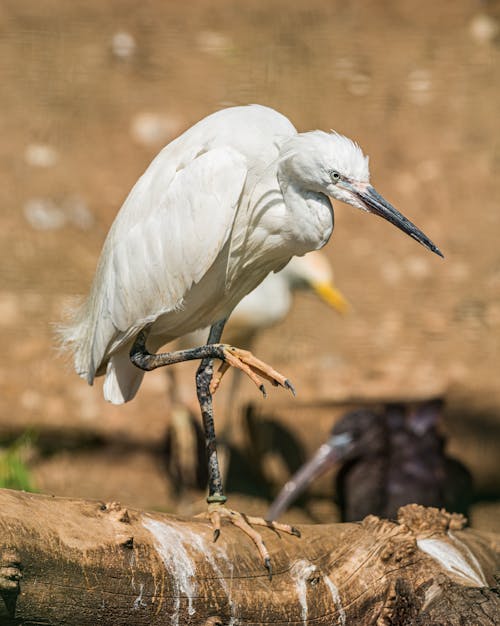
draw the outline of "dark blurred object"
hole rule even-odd
[[[386,518],[396,518],[398,507],[411,503],[437,507],[467,515],[472,498],[472,480],[469,472],[461,463],[445,455],[445,440],[438,427],[444,403],[440,398],[414,404],[386,404],[381,412],[365,409],[349,412],[336,423],[327,442],[321,446],[310,461],[306,464],[286,483],[269,510],[267,519],[275,519],[320,475],[338,463],[342,464],[336,476],[336,488],[343,521],[358,521],[371,513]]]
[[[303,446],[295,434],[271,414],[266,413],[262,414],[253,403],[248,403],[243,409],[241,417],[240,432],[240,445],[231,447],[227,472],[227,489],[231,492],[237,492],[271,501],[277,485],[282,484],[286,478],[298,470],[306,459]]]

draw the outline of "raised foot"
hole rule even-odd
[[[219,503],[209,503],[207,511],[196,516],[198,518],[204,518],[210,521],[214,529],[214,543],[219,538],[221,530],[221,520],[226,520],[244,532],[253,542],[257,548],[262,559],[264,567],[267,569],[270,581],[272,578],[272,568],[270,555],[259,532],[258,532],[251,526],[264,526],[273,530],[279,531],[299,537],[301,536],[299,530],[292,526],[272,521],[267,521],[259,517],[248,516],[242,513],[230,509]]]
[[[213,395],[218,388],[225,372],[231,367],[235,367],[243,371],[254,383],[266,398],[266,392],[265,387],[260,378],[265,379],[275,386],[280,386],[291,391],[294,396],[296,395],[294,385],[284,376],[267,364],[254,356],[250,351],[241,349],[228,345],[223,347],[224,361],[219,368],[214,374],[210,386],[210,391]]]

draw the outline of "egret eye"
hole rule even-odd
[[[339,172],[335,170],[331,170],[330,169],[329,174],[333,183],[337,183],[340,180],[341,176]]]

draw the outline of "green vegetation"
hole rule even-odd
[[[35,491],[30,471],[26,461],[33,446],[34,436],[31,432],[26,432],[7,447],[3,448],[0,447],[0,487],[28,491]]]

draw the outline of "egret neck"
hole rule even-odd
[[[322,248],[328,241],[333,231],[334,225],[334,213],[330,199],[322,193],[308,190],[285,175],[280,168],[278,172],[278,179],[283,196],[287,211],[287,223],[283,224],[283,229],[291,238],[296,249],[294,253],[300,255],[310,251]]]

